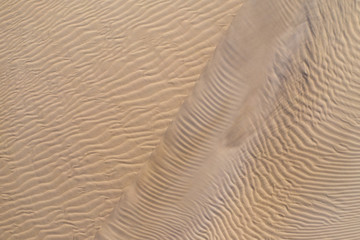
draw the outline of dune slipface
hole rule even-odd
[[[2,26],[0,49],[1,63],[0,112],[0,239],[191,239],[358,239],[360,234],[360,8],[357,0],[341,1],[267,1],[247,0],[243,5],[238,1],[89,1],[3,2],[0,17]]]
[[[358,1],[247,1],[239,11],[228,32],[217,48],[213,57],[202,74],[193,91],[183,105],[158,146],[119,201],[111,216],[97,235],[97,239],[358,239],[360,231],[360,129],[359,121],[360,79],[360,18]]]

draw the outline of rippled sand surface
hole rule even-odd
[[[0,239],[105,239],[146,240],[177,239],[181,240],[208,239],[359,239],[360,233],[360,2],[356,0],[312,1],[207,0],[172,1],[128,0],[106,1],[22,1],[1,1],[0,13]]]

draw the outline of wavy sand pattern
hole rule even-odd
[[[0,79],[0,239],[94,239],[161,239],[358,239],[360,234],[360,5],[358,1],[261,1],[257,0],[241,1],[202,0],[198,1],[128,1],[4,1],[1,8]]]

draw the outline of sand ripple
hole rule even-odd
[[[93,239],[195,239],[359,239],[360,230],[360,6],[357,0],[311,1],[244,1],[209,1],[82,1],[4,1],[0,10],[0,171],[0,239]]]

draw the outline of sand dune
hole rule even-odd
[[[130,184],[140,168],[147,159],[193,86],[240,5],[240,1],[100,1],[82,1],[2,1],[0,13],[1,33],[0,42],[1,75],[0,100],[1,111],[0,136],[1,158],[0,173],[0,239],[88,239],[94,236],[107,215],[111,212],[126,186]]]
[[[0,163],[0,239],[126,239],[358,239],[360,232],[360,126],[360,9],[358,1],[246,1],[242,6],[240,1],[130,1],[50,1],[42,2],[32,1],[4,2],[0,11],[1,26]]]
[[[359,91],[359,75],[350,71],[351,67],[359,69],[359,52],[351,52],[339,62],[332,51],[334,47],[355,48],[357,38],[350,39],[350,31],[358,31],[360,26],[351,22],[357,17],[354,4],[311,2],[293,5],[291,9],[283,3],[249,1],[240,9],[227,34],[219,46],[191,95],[184,104],[159,145],[134,181],[120,200],[114,212],[98,235],[98,239],[325,239],[357,239],[360,227],[359,214],[360,200],[359,127],[343,120],[360,113],[356,104],[360,99],[359,92],[350,90],[350,85]]]

